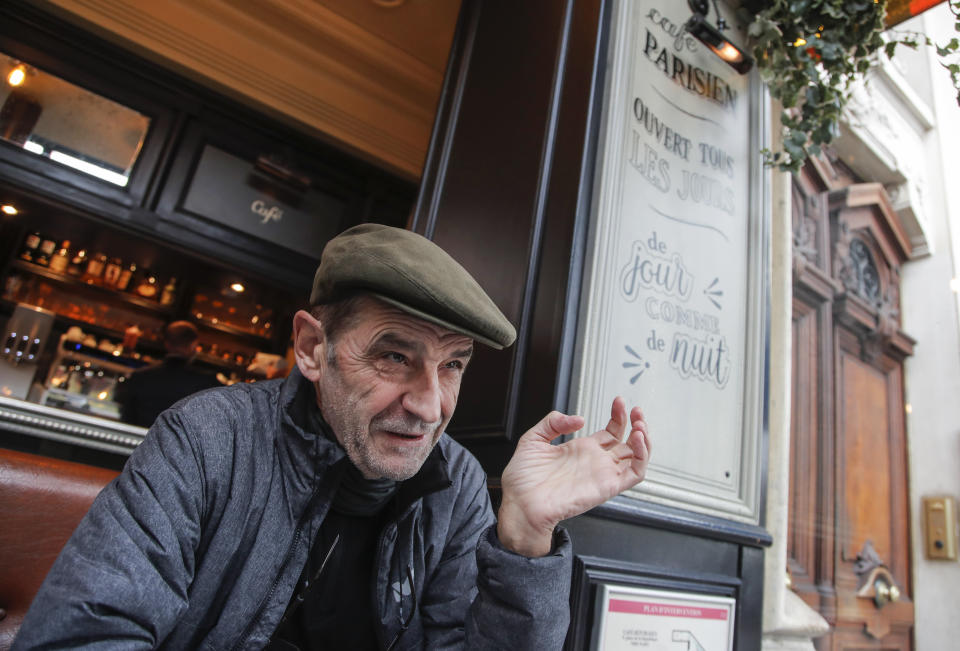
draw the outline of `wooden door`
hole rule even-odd
[[[903,362],[915,343],[899,329],[899,269],[909,256],[909,245],[881,185],[860,183],[841,167],[823,159],[809,165],[794,180],[794,290],[792,438],[789,567],[795,591],[831,623],[831,632],[817,641],[818,650],[912,650],[913,605],[910,594],[910,542],[903,384]]]
[[[902,364],[891,356],[883,355],[876,359],[863,359],[861,341],[845,326],[839,326],[837,334],[838,351],[836,358],[837,390],[837,555],[837,617],[833,643],[830,649],[910,649],[913,608],[909,593],[909,537],[903,407]],[[894,590],[895,600],[885,601],[878,591]],[[887,571],[874,575],[875,568]]]

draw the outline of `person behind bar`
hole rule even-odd
[[[651,450],[642,411],[615,398],[606,429],[553,446],[554,439],[581,429],[584,419],[552,411],[521,437],[502,477],[502,501],[496,519],[479,462],[443,431],[456,407],[461,381],[477,342],[499,349],[513,343],[515,330],[471,276],[435,244],[409,231],[366,223],[343,232],[325,247],[312,289],[310,310],[295,313],[293,331],[296,366],[286,379],[236,385],[193,396],[161,414],[118,478],[102,491],[55,563],[26,616],[13,648],[320,649],[559,649],[568,627],[572,549],[561,521],[592,508],[642,480]]]
[[[221,386],[214,375],[195,368],[191,363],[195,355],[198,336],[197,328],[189,321],[173,321],[164,328],[165,358],[158,364],[135,371],[127,380],[118,384],[114,399],[121,405],[121,417],[124,422],[145,427],[151,426],[159,414],[182,398],[205,389]]]

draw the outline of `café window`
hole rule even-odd
[[[126,187],[135,164],[141,152],[151,121],[148,116],[48,73],[24,61],[0,51],[0,71],[2,75],[0,86],[0,139],[8,143],[84,174],[119,187]]]
[[[162,366],[169,354],[183,355],[191,369],[213,386],[264,380],[285,375],[289,371],[288,348],[291,318],[301,299],[300,293],[270,284],[263,278],[222,261],[194,256],[183,249],[107,224],[101,219],[74,211],[63,204],[18,193],[15,187],[0,181],[0,195],[10,199],[11,213],[0,213],[0,238],[10,255],[0,255],[0,428],[86,445],[97,444],[108,452],[129,452],[144,436],[136,418],[124,411],[123,386],[137,369]],[[169,323],[191,322],[199,335],[189,350],[172,350],[163,336]]]

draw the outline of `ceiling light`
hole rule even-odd
[[[57,150],[52,150],[49,155],[50,159],[106,181],[123,187],[127,185],[129,179],[124,175]]]
[[[234,292],[241,293],[245,291],[245,286],[240,283],[234,283],[230,285],[230,289],[234,291]]]
[[[10,204],[5,204],[0,207],[0,211],[8,215],[17,215],[19,211],[18,211],[16,207]]]
[[[688,5],[694,13],[685,25],[685,29],[704,44],[719,57],[741,74],[749,72],[753,65],[753,59],[723,35],[723,30],[727,27],[726,22],[720,15],[714,0],[714,6],[717,17],[717,27],[711,25],[706,18],[709,11],[708,0],[688,0]]]
[[[26,75],[26,69],[24,65],[20,64],[13,68],[7,77],[7,81],[10,86],[20,86],[25,81]]]

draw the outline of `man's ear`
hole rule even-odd
[[[321,371],[320,360],[324,359],[326,352],[326,340],[321,322],[304,310],[300,310],[294,315],[293,324],[293,346],[296,362],[302,374],[308,381],[315,382],[319,380]]]

